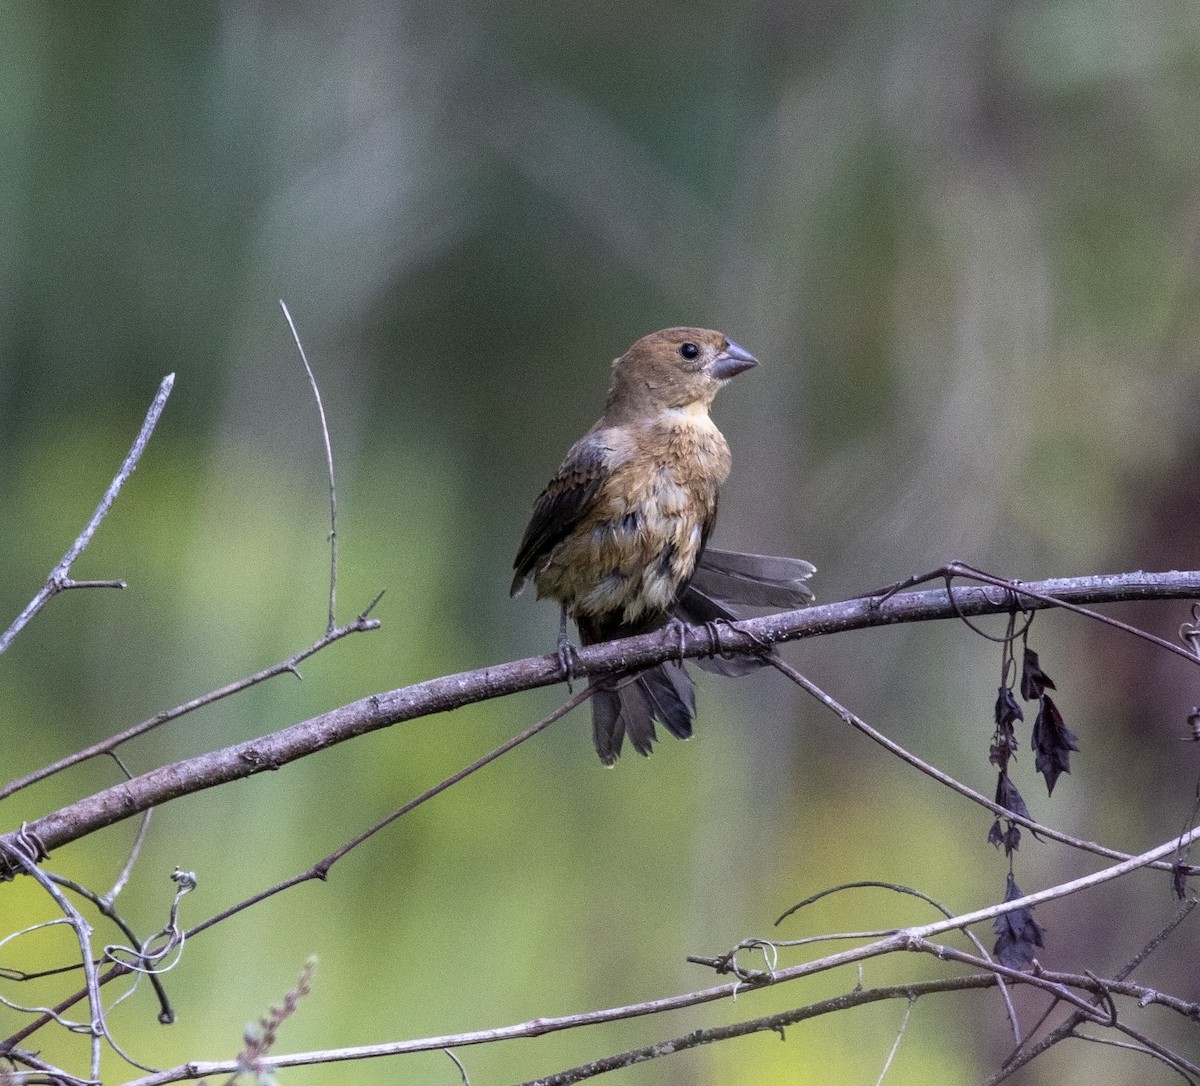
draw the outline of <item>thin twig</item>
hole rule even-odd
[[[69,575],[72,565],[89,543],[127,480],[135,469],[167,402],[176,376],[172,373],[163,378],[140,430],[118,473],[113,479],[91,518],[63,557],[50,573],[44,585],[5,632],[0,635],[0,653],[4,652],[28,622],[60,591],[76,587],[126,587],[122,581],[73,581]]]
[[[325,880],[334,864],[390,824],[535,736],[560,719],[592,695],[592,688],[587,687],[549,715],[505,742],[490,752],[421,793],[319,861],[306,871],[283,881],[230,907],[198,924],[186,933],[186,938],[191,938],[235,914],[283,891],[312,880]]]
[[[982,581],[1043,605],[1065,610],[1104,624],[1189,660],[1196,659],[1195,653],[1177,644],[1134,626],[1076,603],[1059,599],[1052,594],[1020,582],[1007,580],[961,562],[954,562],[945,567],[948,572]]]
[[[875,1086],[881,1086],[893,1061],[906,1030],[916,1001],[916,996],[910,996],[905,1012],[895,1038]]]
[[[1038,1056],[1069,1036],[1073,1035],[1076,1027],[1084,1021],[1084,1016],[1075,1010],[1064,1022],[1036,1043],[1031,1043],[1031,1036],[1042,1026],[1040,1020],[1024,1043],[1018,1044],[999,1070],[985,1081],[984,1086],[996,1086]],[[1138,952],[1114,977],[1114,981],[1123,981],[1161,945],[1197,905],[1197,899],[1188,899],[1167,925],[1143,945]],[[1051,1004],[1042,1020],[1053,1010],[1055,1004]]]
[[[910,1002],[924,995],[991,987],[995,982],[995,977],[985,974],[943,980],[856,990],[803,1007],[728,1025],[695,1030],[685,1035],[607,1057],[548,1076],[525,1082],[521,1086],[570,1086],[596,1076],[697,1047],[759,1032],[775,1032],[784,1040],[786,1027],[827,1014],[836,1013],[888,999],[907,998]]]
[[[18,866],[37,881],[58,906],[70,923],[78,941],[85,978],[90,1020],[91,1056],[90,1078],[99,1082],[102,1039],[107,1033],[96,968],[91,950],[91,927],[54,882],[22,849],[9,846],[0,841],[0,852],[6,853],[6,862]]]
[[[298,665],[335,642],[351,634],[379,629],[380,621],[366,617],[374,606],[374,602],[348,625],[328,632],[311,645],[290,657],[258,672],[199,696],[171,709],[165,710],[119,733],[12,781],[0,788],[0,800],[77,764],[98,756],[108,754],[133,739],[155,728],[283,674],[299,675]]]
[[[467,1072],[462,1062],[452,1050],[448,1048],[443,1050],[445,1054],[456,1066],[460,1074],[463,1086],[471,1086]]]
[[[931,896],[919,890],[893,883],[874,880],[864,880],[845,884],[822,891],[809,897],[786,910],[775,922],[776,927],[799,910],[832,894],[851,889],[879,888],[914,897],[927,903],[947,917],[953,916],[952,911]],[[1021,1044],[1020,1026],[1004,977],[998,977],[1000,990],[1016,1044]],[[980,956],[990,961],[991,956],[979,938],[971,930],[964,929],[963,933],[976,949]],[[791,945],[795,940],[787,943],[779,942],[778,946]]]
[[[1119,1041],[1113,1038],[1096,1036],[1079,1032],[1075,1032],[1070,1035],[1077,1040],[1104,1045],[1141,1054],[1160,1061],[1173,1070],[1190,1086],[1197,1086],[1197,1082],[1180,1065],[1175,1057],[1165,1055],[1160,1052],[1137,1043]]]
[[[6,1054],[6,1058],[34,1069],[46,1077],[33,1077],[21,1072],[11,1072],[6,1080],[0,1072],[0,1086],[7,1086],[11,1083],[15,1086],[22,1086],[26,1083],[48,1083],[54,1086],[95,1086],[95,1083],[70,1074],[40,1058],[38,1054],[21,1050]]]
[[[1131,854],[1069,835],[1004,807],[915,755],[859,717],[786,662],[773,655],[766,658],[771,665],[850,725],[917,770],[991,812],[1028,828],[1039,835],[1077,849],[1112,859],[1129,860]],[[1175,872],[1178,866],[1176,862],[1163,860],[1150,865],[1160,870]],[[1189,868],[1189,873],[1195,873],[1195,869]]]
[[[1159,1044],[1136,1029],[1123,1022],[1116,1022],[1115,1026],[1119,1031],[1132,1038],[1151,1053],[1160,1057],[1178,1070],[1184,1071],[1191,1075],[1200,1075],[1200,1065]]]
[[[73,880],[66,877],[46,872],[47,877],[57,884],[74,892],[92,903],[100,913],[112,922],[135,946],[140,944],[139,937],[129,924],[115,909],[112,901],[107,895],[101,896]],[[172,1024],[175,1017],[169,998],[158,976],[152,973],[151,980],[160,1004],[158,1019],[161,1024]],[[59,970],[55,972],[63,972],[68,970]],[[69,968],[80,968],[76,965]],[[101,962],[97,958],[96,965]]]
[[[318,411],[324,444],[330,496],[330,583],[327,634],[332,632],[336,626],[337,545],[338,545],[336,488],[333,456],[329,429],[319,387],[309,363],[298,331],[285,301],[280,298],[279,303],[284,314],[309,380]]]

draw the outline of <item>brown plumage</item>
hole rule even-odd
[[[730,472],[730,449],[707,413],[717,392],[728,379],[757,364],[753,356],[719,332],[694,328],[669,328],[642,338],[612,364],[612,382],[603,416],[573,447],[537,501],[514,562],[513,595],[532,577],[539,597],[559,601],[564,619],[574,619],[584,645],[645,632],[663,625],[674,611],[691,622],[731,617],[719,601],[739,598],[724,591],[732,585],[753,582],[770,595],[753,570],[711,571],[707,593],[701,575],[692,583],[716,517],[718,488]],[[656,718],[680,739],[690,737],[694,710],[693,684],[680,663],[667,663],[636,674],[593,679],[593,734],[597,753],[607,766],[617,759],[625,733],[638,753],[650,754]],[[802,562],[785,580],[797,583],[812,570]],[[774,597],[795,599],[795,586],[790,594],[780,587]]]

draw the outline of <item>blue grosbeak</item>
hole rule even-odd
[[[513,595],[532,577],[539,598],[550,597],[561,604],[560,655],[569,663],[566,619],[574,619],[584,645],[645,633],[676,619],[700,624],[735,618],[725,603],[791,606],[812,598],[803,582],[814,568],[799,560],[705,550],[717,513],[718,487],[730,473],[731,457],[727,443],[708,415],[716,392],[734,376],[758,364],[755,358],[720,332],[695,328],[669,328],[641,338],[612,364],[612,382],[603,416],[572,448],[536,502],[514,562]],[[626,734],[639,754],[651,753],[657,718],[678,738],[690,738],[695,710],[694,687],[681,662],[670,662],[636,673],[591,678],[594,744],[602,763],[614,764]],[[701,660],[700,666],[736,675],[762,664],[752,657]]]

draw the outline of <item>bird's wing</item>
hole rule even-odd
[[[519,592],[540,562],[565,538],[584,516],[613,467],[614,457],[612,448],[604,439],[602,430],[587,435],[573,446],[557,472],[537,499],[514,561],[515,575],[509,593],[514,595]]]

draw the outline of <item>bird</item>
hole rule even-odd
[[[574,621],[583,646],[656,630],[670,622],[712,623],[737,617],[725,604],[789,605],[812,598],[803,582],[814,568],[802,560],[705,550],[717,516],[718,490],[732,468],[729,445],[708,414],[717,391],[733,377],[759,364],[753,355],[717,330],[673,326],[642,337],[613,362],[606,406],[599,420],[570,448],[556,473],[537,498],[516,554],[510,595],[517,595],[532,578],[538,599],[551,598],[560,606],[559,656],[569,677],[573,650],[567,635],[567,619]],[[677,738],[690,738],[695,714],[694,686],[680,659],[637,672],[590,677],[594,747],[604,765],[614,765],[626,735],[637,753],[651,754],[657,719]],[[752,657],[713,657],[700,665],[727,674],[741,674],[763,663]]]

